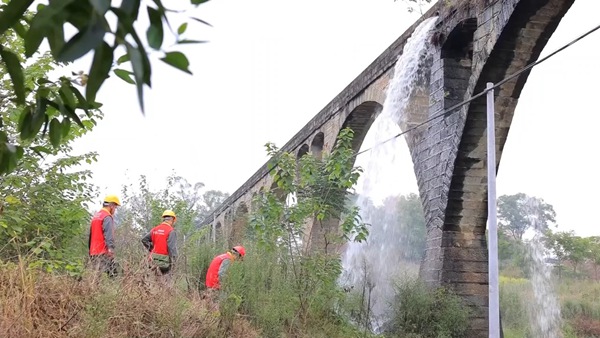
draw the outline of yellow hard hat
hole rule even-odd
[[[104,200],[105,203],[113,203],[119,206],[121,205],[119,198],[115,195],[107,195]]]
[[[176,214],[171,210],[165,210],[162,215],[162,217],[171,217],[176,218]]]

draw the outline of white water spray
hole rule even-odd
[[[393,279],[406,272],[407,266],[401,264],[402,251],[411,246],[406,241],[406,237],[398,226],[400,216],[397,212],[397,203],[384,203],[385,198],[398,195],[401,191],[399,185],[401,173],[409,173],[405,170],[400,170],[399,152],[409,152],[404,141],[399,138],[383,143],[399,133],[400,129],[399,125],[405,125],[411,96],[429,64],[430,55],[429,40],[429,33],[437,21],[437,17],[431,17],[418,25],[404,47],[402,55],[397,60],[392,78],[387,89],[386,97],[382,111],[373,124],[363,144],[368,145],[368,139],[373,138],[375,147],[362,158],[358,157],[357,164],[365,169],[357,186],[358,197],[357,204],[360,208],[362,220],[371,225],[370,233],[366,243],[349,243],[342,261],[344,272],[341,282],[345,285],[354,287],[356,292],[363,292],[369,307],[370,326],[376,332],[388,319],[389,305],[394,296]],[[375,209],[380,205],[384,205],[384,215]],[[415,274],[417,269],[413,267]],[[412,165],[410,171],[412,175]]]
[[[560,304],[555,294],[552,283],[552,268],[545,261],[548,256],[548,251],[545,246],[543,240],[543,224],[539,200],[535,198],[531,198],[526,201],[526,205],[528,210],[528,218],[533,230],[533,238],[528,242],[528,246],[531,259],[531,280],[534,297],[534,303],[529,306],[529,311],[533,337],[548,338],[558,338],[562,337]]]

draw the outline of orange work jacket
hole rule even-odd
[[[106,217],[112,217],[107,209],[102,209],[96,213],[92,219],[91,224],[90,230],[89,249],[89,255],[93,256],[106,254],[108,252],[108,248],[105,241],[103,229],[103,222]]]
[[[168,248],[168,244],[167,242],[170,232],[173,231],[173,227],[166,223],[162,223],[155,227],[151,231],[151,239],[153,246],[152,253],[163,255],[169,255]]]
[[[205,283],[208,288],[220,289],[219,274],[219,270],[223,261],[226,259],[232,259],[232,255],[229,253],[225,253],[220,255],[219,255],[214,258],[209,266],[206,277],[206,281]]]

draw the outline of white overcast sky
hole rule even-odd
[[[252,175],[267,159],[263,145],[270,140],[281,147],[414,22],[418,14],[408,14],[405,4],[391,0],[306,0],[301,2],[278,0],[212,0],[200,6],[194,14],[211,23],[212,28],[190,23],[188,38],[211,40],[207,44],[187,46],[184,51],[190,59],[193,76],[172,69],[153,58],[153,88],[146,91],[146,115],[140,113],[134,87],[113,76],[107,80],[99,95],[105,116],[96,129],[76,145],[75,152],[98,151],[101,156],[92,168],[101,195],[120,192],[120,185],[136,179],[139,174],[146,174],[155,188],[164,186],[164,178],[173,170],[193,182],[204,182],[207,187],[232,193]],[[598,103],[600,70],[600,31],[596,33],[533,69],[521,96],[502,157],[497,184],[498,195],[521,192],[542,198],[555,207],[560,230],[574,230],[582,236],[600,235],[599,222],[595,214],[599,201],[600,181],[595,163],[600,145],[598,126],[600,122]],[[576,0],[542,53],[546,55],[600,23],[600,0]],[[404,168],[398,176],[399,193],[417,192],[410,156],[403,150]],[[88,70],[89,55],[83,61],[69,66],[68,71]],[[164,1],[167,5],[182,2]]]

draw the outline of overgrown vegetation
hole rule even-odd
[[[445,288],[429,289],[420,280],[411,278],[397,282],[396,287],[396,295],[393,309],[394,313],[390,330],[390,337],[431,338],[443,337],[454,338],[464,337],[469,324],[469,308],[465,306],[461,298]]]
[[[36,13],[32,13],[34,0],[1,0],[0,5],[0,64],[5,72],[0,77],[4,83],[0,90],[0,103],[8,102],[20,119],[19,134],[24,142],[48,134],[53,145],[57,148],[61,139],[71,134],[70,124],[77,124],[84,129],[80,113],[84,112],[91,118],[89,110],[101,106],[96,100],[97,93],[111,71],[121,79],[136,86],[140,107],[144,111],[143,91],[145,86],[151,87],[152,68],[149,56],[152,52],[162,54],[161,61],[177,69],[191,74],[187,57],[180,51],[164,47],[170,37],[175,47],[185,44],[206,42],[188,39],[185,35],[189,19],[208,25],[205,21],[189,15],[189,11],[208,0],[191,0],[186,8],[173,9],[165,7],[162,0],[154,0],[145,4],[138,0],[113,1],[109,0],[84,1],[64,0],[37,4]],[[94,55],[89,71],[73,73],[74,78],[62,77],[54,83],[45,76],[32,76],[25,71],[29,64],[36,59],[43,42],[47,42],[52,57],[63,64],[75,61],[92,51]],[[3,137],[4,127],[0,123],[0,173],[10,173],[23,155],[23,150],[32,146],[28,143]],[[147,13],[149,24],[145,31],[145,40],[137,28],[140,13]],[[85,87],[85,98],[80,92],[74,83]],[[18,50],[13,43],[16,39],[22,42]],[[116,19],[116,24],[110,24],[107,18]],[[179,25],[176,30],[171,25],[177,21]],[[128,64],[132,65],[127,69],[123,68]]]
[[[532,198],[523,194],[499,197],[499,223],[500,227],[499,248],[501,281],[500,288],[500,301],[505,337],[531,337],[531,318],[536,315],[536,309],[531,306],[534,302],[531,280],[530,255],[526,233],[532,230],[531,215],[544,215],[535,219],[539,230],[544,232],[544,241],[549,254],[545,263],[553,268],[552,277],[552,285],[559,301],[562,319],[562,332],[565,337],[600,337],[600,308],[595,304],[600,304],[600,291],[598,280],[599,261],[597,255],[600,250],[600,240],[596,237],[580,237],[571,232],[556,232],[552,230],[555,214],[552,207],[539,199]]]
[[[81,164],[95,162],[96,153],[72,155],[72,143],[93,129],[102,116],[94,97],[112,67],[118,47],[126,48],[116,65],[130,62],[133,70],[113,69],[116,76],[136,85],[141,104],[144,84],[149,86],[151,70],[147,54],[132,24],[137,20],[140,1],[122,1],[119,8],[110,7],[111,1],[53,1],[35,13],[25,12],[32,1],[4,1],[0,11],[0,209],[0,330],[5,336],[82,337],[372,337],[463,337],[470,316],[459,297],[446,289],[430,289],[416,279],[397,280],[394,297],[390,296],[390,319],[377,334],[371,332],[368,292],[359,292],[372,286],[356,286],[355,291],[344,290],[338,282],[342,269],[339,255],[341,247],[350,240],[363,241],[368,238],[368,225],[362,222],[357,208],[348,200],[362,170],[353,166],[352,130],[342,130],[333,151],[321,159],[308,154],[299,158],[270,144],[266,147],[272,159],[273,186],[258,193],[249,209],[236,224],[242,227],[213,243],[211,229],[199,222],[229,195],[218,191],[205,191],[202,183],[192,183],[174,173],[161,189],[152,189],[143,175],[136,184],[124,186],[121,193],[123,204],[116,216],[116,257],[121,274],[113,280],[85,269],[87,234],[96,188],[90,183],[91,171],[79,169]],[[582,238],[571,232],[552,232],[555,215],[553,208],[541,200],[518,194],[499,198],[502,320],[506,337],[530,337],[531,290],[526,233],[531,227],[531,209],[525,208],[527,201],[537,200],[537,228],[545,231],[545,242],[555,258],[555,285],[561,304],[564,337],[600,337],[600,237]],[[176,227],[181,254],[170,278],[156,278],[147,267],[147,252],[140,243],[141,235],[157,224],[164,209],[173,209],[178,216]],[[422,257],[426,230],[418,195],[390,197],[371,219],[375,222],[385,223],[383,210],[391,206],[407,216],[395,228],[411,247],[398,258],[416,265]],[[244,261],[232,265],[219,293],[204,290],[204,277],[211,258],[227,249],[230,241],[243,242],[249,252]],[[149,47],[165,54],[161,60],[184,71],[189,71],[186,56],[176,51],[162,51],[163,23],[168,25],[167,10],[159,0],[152,0],[153,5],[146,8],[151,23],[146,32]],[[74,74],[75,78],[48,79],[48,72],[60,65],[53,60],[73,61],[94,48],[96,52],[89,74]],[[69,22],[79,31],[70,41],[64,41],[63,27]],[[110,11],[118,17],[117,31],[110,31],[104,17]],[[182,23],[174,34],[177,43],[191,43],[183,37],[188,23]],[[35,54],[43,39],[49,42],[51,53]],[[112,47],[102,40],[109,32],[117,37]],[[77,85],[86,86],[86,98],[79,91]],[[421,6],[431,1],[407,1]],[[82,22],[82,16],[97,19]],[[191,0],[192,6],[206,2]]]

